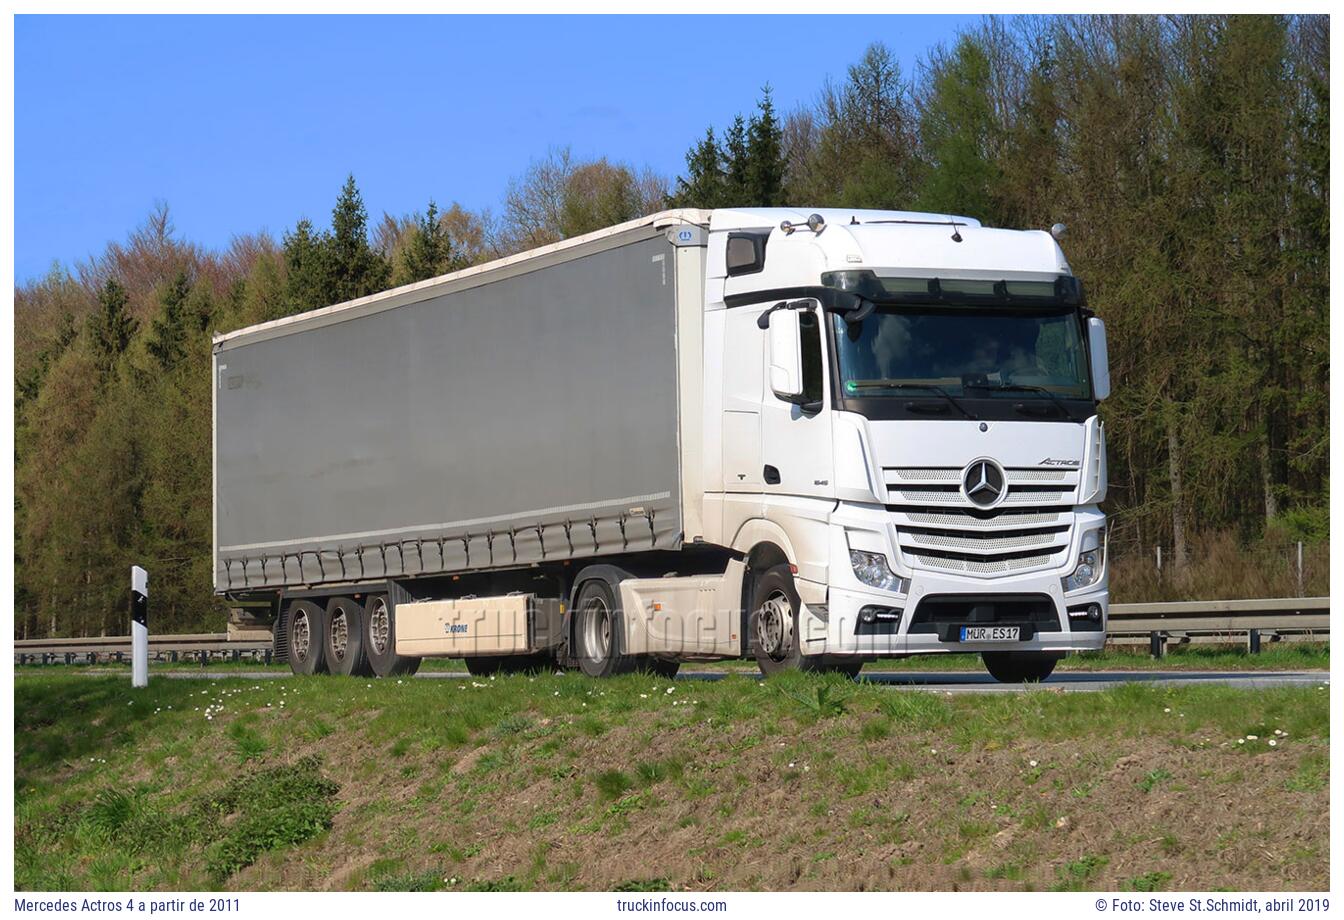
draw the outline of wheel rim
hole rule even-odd
[[[586,657],[595,662],[603,661],[609,656],[613,630],[610,610],[601,598],[591,598],[586,604],[584,610],[584,624],[583,635]]]
[[[331,649],[334,656],[338,661],[343,661],[348,650],[349,634],[349,625],[347,616],[343,607],[338,607],[333,615],[331,623]]]
[[[788,654],[792,632],[793,614],[792,605],[788,597],[781,592],[775,592],[767,598],[757,612],[757,644],[759,649],[774,661],[783,660]]]
[[[390,642],[390,619],[385,601],[380,598],[375,603],[370,619],[369,627],[370,645],[379,656],[387,652]]]
[[[299,609],[294,615],[292,634],[292,652],[299,661],[306,661],[309,655],[311,643],[311,627],[307,610]]]

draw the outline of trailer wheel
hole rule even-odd
[[[635,663],[634,658],[621,653],[624,646],[622,617],[608,584],[600,579],[593,579],[584,583],[574,603],[576,657],[583,673],[591,677],[607,677],[631,671]]]
[[[363,625],[366,655],[373,674],[380,677],[409,676],[418,670],[421,658],[401,656],[395,652],[395,617],[385,595],[370,595],[364,608]]]
[[[506,655],[470,656],[464,659],[469,674],[473,676],[486,676],[501,674],[539,673],[554,664],[554,657],[546,653],[539,653],[530,655]]]
[[[862,666],[862,660],[818,655],[803,655],[798,637],[801,605],[789,566],[781,563],[768,569],[754,582],[750,628],[751,642],[758,665],[766,677],[787,671],[836,672],[855,678]]]
[[[292,672],[298,675],[309,675],[326,672],[327,668],[325,652],[326,615],[323,609],[310,601],[297,600],[290,605],[286,617],[286,629],[289,661]]]
[[[348,597],[336,597],[329,600],[326,609],[326,633],[325,650],[327,665],[331,673],[346,676],[369,676],[373,674],[366,652],[366,632],[364,628],[364,610],[362,605]]]
[[[1050,676],[1062,655],[1054,653],[1004,651],[1004,652],[982,652],[982,659],[989,673],[999,682],[1010,683],[1041,682]]]

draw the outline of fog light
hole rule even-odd
[[[1102,617],[1102,612],[1101,607],[1097,604],[1090,604],[1087,610],[1088,619],[1094,622],[1099,622]]]

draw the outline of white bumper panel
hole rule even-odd
[[[1012,584],[968,585],[966,581],[915,573],[910,594],[905,596],[852,588],[831,588],[827,611],[825,653],[878,656],[938,652],[978,652],[989,650],[1056,651],[1060,652],[1098,650],[1104,646],[1109,600],[1104,581],[1094,590],[1071,593],[1066,599],[1061,592],[1057,574],[1012,580]],[[942,595],[972,595],[991,603],[996,596],[1045,595],[1053,601],[1060,626],[1035,632],[1031,638],[1011,643],[942,641],[935,632],[910,632],[920,599]],[[901,619],[893,634],[864,635],[860,633],[860,610],[866,606],[901,610]],[[1083,607],[1096,603],[1103,611],[1099,629],[1072,628],[1079,621],[1068,616],[1068,607]],[[809,651],[821,651],[814,646]]]

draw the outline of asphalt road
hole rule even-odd
[[[1222,684],[1248,689],[1263,689],[1275,687],[1329,685],[1329,672],[1321,671],[1060,671],[1042,683],[1031,685],[999,683],[986,673],[945,671],[896,671],[864,670],[861,679],[897,690],[919,690],[953,693],[1009,693],[1037,689],[1065,692],[1083,692],[1103,690],[1127,683],[1143,683],[1161,686],[1194,686],[1204,684]],[[292,678],[292,674],[282,671],[173,670],[151,672],[151,679],[205,680],[235,678],[254,680]],[[682,670],[678,680],[718,680],[736,673],[751,673],[746,671],[696,670]],[[417,679],[442,680],[470,680],[464,671],[431,671],[415,675]],[[68,673],[90,676],[123,675],[129,680],[129,671],[123,670],[69,668]]]

